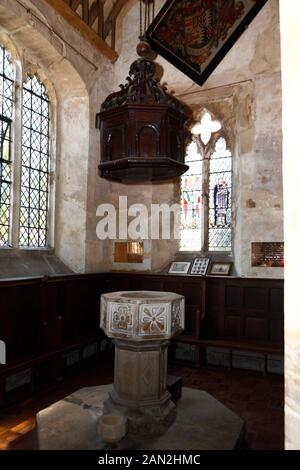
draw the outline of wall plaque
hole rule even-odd
[[[256,242],[252,244],[252,267],[284,267],[284,242]]]
[[[144,250],[144,246],[143,242],[115,242],[114,261],[116,263],[143,263]]]

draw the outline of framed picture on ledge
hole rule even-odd
[[[189,262],[185,262],[175,261],[177,262],[173,262],[170,267],[168,273],[171,274],[187,274],[189,270],[191,263]]]
[[[223,276],[228,276],[230,275],[233,264],[232,262],[213,262],[211,265],[209,274],[212,275],[216,275],[220,276],[225,275]]]
[[[210,260],[210,258],[198,257],[194,259],[192,267],[190,273],[192,275],[198,275],[205,276],[207,272],[208,267]]]

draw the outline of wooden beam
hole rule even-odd
[[[82,17],[83,21],[87,24],[89,23],[89,0],[82,0]]]
[[[76,13],[69,7],[66,4],[63,0],[46,0],[47,3],[59,14],[75,29],[88,41],[102,54],[106,57],[113,63],[118,59],[118,55],[106,42],[81,19],[77,13]]]
[[[98,33],[100,37],[104,38],[104,6],[105,0],[97,0],[98,2],[99,7],[98,20]]]
[[[116,34],[116,19],[115,17],[112,21],[111,34],[111,46],[113,50],[115,50]]]
[[[70,5],[72,9],[72,10],[76,11],[78,7],[81,2],[81,0],[71,0]]]
[[[90,6],[89,17],[89,22],[88,20],[89,26],[92,26],[94,23],[97,17],[99,17],[99,0],[95,0],[91,7]]]
[[[107,37],[110,32],[115,26],[115,22],[118,16],[122,9],[128,1],[129,0],[117,0],[112,7],[105,21],[105,37]]]

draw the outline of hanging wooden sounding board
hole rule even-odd
[[[156,64],[149,57],[152,52],[150,46],[144,39],[144,34],[150,23],[154,18],[154,1],[144,1],[140,0],[140,42],[137,47],[137,53],[141,57],[131,64],[126,84],[120,86],[120,91],[110,94],[102,104],[100,113],[97,114],[96,127],[100,129],[101,137],[101,161],[98,167],[99,171],[99,176],[110,180],[128,183],[165,180],[180,176],[189,169],[184,163],[185,153],[185,124],[189,115],[189,109],[177,99],[169,94],[156,78]]]

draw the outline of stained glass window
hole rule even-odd
[[[192,142],[187,149],[186,162],[189,166],[189,170],[184,174],[181,180],[181,205],[182,209],[181,214],[181,237],[180,250],[186,250],[196,251],[201,249],[201,238],[202,216],[201,212],[202,190],[202,157],[198,150],[196,142]]]
[[[202,117],[201,122],[195,124],[191,130],[192,134],[195,135],[199,135],[204,145],[207,145],[211,138],[212,134],[213,133],[218,131],[222,128],[220,122],[212,120],[210,113],[206,112],[205,112]]]
[[[192,127],[193,141],[188,147],[185,161],[189,166],[189,170],[182,176],[181,183],[181,231],[180,250],[185,251],[231,251],[231,240],[232,236],[231,217],[232,182],[232,156],[224,137],[215,137],[216,141],[215,145],[209,143],[216,132],[220,131],[222,127],[220,122],[212,120],[211,114],[206,111],[202,114],[201,121]],[[207,203],[203,203],[203,196],[207,194]]]
[[[35,74],[33,77],[28,77],[23,86],[22,130],[21,186],[20,223],[19,245],[30,247],[47,247],[48,207],[49,167],[49,114],[50,110],[49,99],[44,85]]]
[[[232,182],[232,155],[230,151],[227,147],[226,140],[222,137],[216,141],[214,153],[210,156],[209,175],[209,226],[208,247],[210,251],[231,251],[231,204]]]
[[[14,68],[10,61],[9,53],[0,44],[0,246],[8,246],[10,243],[10,223],[12,168],[11,153],[11,126],[13,114],[14,79]]]

